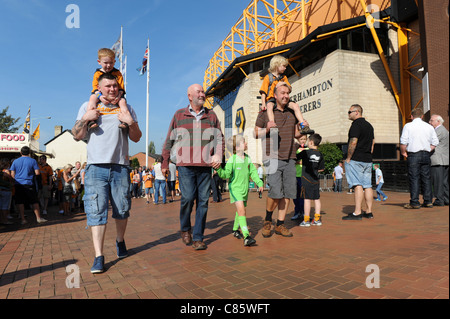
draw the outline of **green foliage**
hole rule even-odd
[[[156,152],[155,145],[153,141],[150,141],[148,148],[148,153],[151,154],[155,154]]]
[[[139,168],[140,164],[138,159],[137,158],[133,158],[131,161],[130,165],[133,169],[138,168]]]
[[[324,143],[319,145],[318,149],[322,154],[324,157],[325,166],[325,170],[322,174],[331,174],[335,170],[334,169],[343,158],[343,154],[342,152],[337,145],[336,145],[332,143],[326,142]]]
[[[8,106],[0,112],[0,132],[3,133],[14,133],[18,132],[19,128],[17,125],[15,128],[16,123],[20,120],[20,118],[14,119],[16,118],[12,118],[10,115],[6,115],[9,108],[9,106]]]

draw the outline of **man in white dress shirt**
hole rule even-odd
[[[439,143],[435,130],[431,125],[423,121],[423,113],[422,109],[414,109],[411,113],[412,122],[408,123],[404,126],[400,140],[400,147],[401,155],[405,156],[407,160],[410,194],[410,203],[403,206],[405,209],[417,209],[421,206],[419,200],[420,185],[422,185],[423,197],[423,207],[432,208],[433,206],[432,201],[431,172],[431,161],[430,159],[431,153]]]

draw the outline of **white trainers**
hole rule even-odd
[[[311,225],[312,224],[308,221],[309,222],[302,221],[299,225],[299,226],[306,227],[310,227]]]
[[[322,224],[320,220],[313,220],[311,223],[311,225],[316,226],[321,226]]]

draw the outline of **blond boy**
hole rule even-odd
[[[274,115],[273,110],[275,106],[276,102],[274,96],[274,92],[275,88],[279,82],[284,82],[291,86],[286,76],[284,73],[288,65],[288,60],[284,57],[280,55],[276,55],[270,60],[269,73],[264,78],[260,91],[262,103],[261,110],[267,110],[267,113],[270,124],[270,122],[274,123]],[[297,103],[290,101],[288,107],[293,110],[298,121],[300,125],[300,130],[302,134],[313,134],[315,131],[310,130],[308,122],[304,119],[299,106]]]
[[[115,62],[115,53],[111,49],[103,48],[98,51],[98,59],[97,61],[101,67],[96,70],[94,74],[93,79],[92,85],[93,89],[88,104],[88,110],[93,110],[97,108],[97,104],[100,102],[106,105],[111,104],[116,105],[118,104],[120,108],[122,113],[128,112],[127,104],[125,98],[122,97],[125,95],[123,77],[120,71],[114,68]],[[98,89],[98,80],[100,76],[105,73],[110,73],[116,77],[119,87],[119,95],[115,99],[111,101],[105,98]],[[92,129],[98,127],[98,124],[93,121],[88,124],[89,129]],[[127,127],[126,123],[121,123],[118,127],[123,129]]]

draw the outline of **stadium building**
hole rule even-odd
[[[299,104],[304,117],[313,129],[322,136],[324,142],[335,143],[346,154],[350,122],[347,112],[351,104],[360,104],[364,110],[363,116],[374,126],[376,143],[374,153],[374,161],[381,162],[387,179],[393,188],[407,189],[405,163],[399,152],[399,141],[402,128],[410,119],[411,110],[422,107],[427,116],[437,113],[444,117],[448,129],[448,1],[357,0],[341,1],[320,0],[276,1],[255,0],[250,3],[210,61],[205,74],[204,84],[209,103],[221,120],[223,130],[228,138],[236,133],[247,136],[249,148],[248,152],[255,163],[261,163],[262,153],[261,141],[253,138],[253,129],[261,104],[259,89],[272,57],[280,53],[290,61],[285,73],[292,86],[291,99]]]

